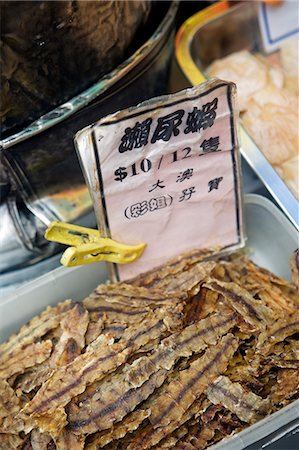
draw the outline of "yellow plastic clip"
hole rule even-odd
[[[119,243],[111,239],[101,237],[100,232],[97,230],[60,222],[52,222],[48,227],[45,233],[45,238],[50,241],[53,241],[71,246],[64,252],[60,261],[63,265],[69,267],[88,264],[100,261],[106,261],[121,264],[131,263],[140,257],[143,252],[146,245],[143,243],[138,245],[132,246]]]

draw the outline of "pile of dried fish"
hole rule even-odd
[[[32,320],[0,347],[0,449],[62,450],[97,449],[204,449],[224,438],[243,429],[299,397],[299,340],[298,251],[292,258],[293,282],[288,282],[257,266],[242,254],[215,260],[211,251],[199,251],[124,283],[101,285],[80,304],[67,300],[54,307],[49,307],[40,315]]]

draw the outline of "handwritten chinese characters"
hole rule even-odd
[[[150,142],[153,144],[160,140],[167,142],[173,137],[175,137],[179,135],[181,131],[180,127],[183,122],[183,117],[186,116],[185,124],[183,130],[184,134],[199,132],[212,126],[216,118],[216,111],[218,103],[218,99],[216,96],[212,101],[203,105],[202,108],[194,107],[191,112],[186,111],[183,109],[179,109],[171,113],[161,117],[158,117],[156,124],[153,123],[153,119],[150,117],[141,122],[137,121],[134,126],[125,128],[125,132],[121,139],[121,142],[119,146],[119,152],[122,153],[130,151],[134,148],[138,149],[148,144],[151,129],[151,125],[155,125],[155,127]]]

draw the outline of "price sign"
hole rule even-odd
[[[128,265],[120,265],[116,268],[119,280],[125,280],[165,262],[176,255],[195,249],[218,245],[233,249],[244,246],[240,188],[239,154],[236,134],[234,108],[235,84],[213,80],[196,87],[146,102],[136,107],[107,116],[94,125],[78,133],[75,141],[92,197],[101,232],[117,241],[132,245],[144,242],[148,245],[140,259]]]
[[[286,40],[297,35],[298,37],[299,29],[299,7],[298,0],[285,0],[276,5],[274,4],[267,4],[264,2],[258,2],[258,16],[261,32],[264,48],[266,52],[272,52],[278,49],[281,43]]]

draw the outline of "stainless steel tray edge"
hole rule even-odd
[[[235,435],[227,438],[209,448],[209,450],[241,450],[265,437],[279,429],[281,427],[299,418],[299,400],[296,401],[269,416]],[[271,446],[267,448],[271,450]],[[285,448],[280,450],[286,450]]]

